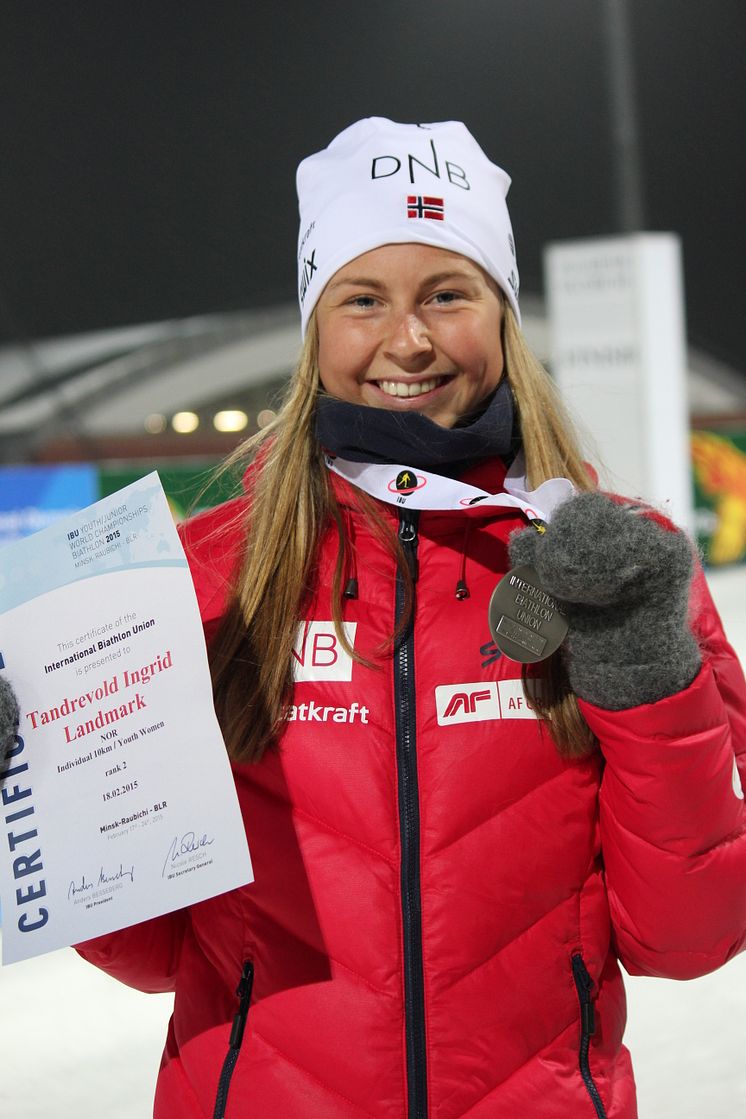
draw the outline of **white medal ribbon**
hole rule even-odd
[[[549,524],[554,510],[576,492],[571,480],[563,477],[546,480],[535,491],[528,490],[522,453],[517,456],[504,481],[504,492],[493,494],[462,482],[427,471],[402,465],[374,464],[349,461],[326,454],[325,461],[330,470],[375,498],[391,504],[421,510],[448,510],[468,513],[476,507],[516,508],[532,521],[538,520]]]

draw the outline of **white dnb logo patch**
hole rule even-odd
[[[438,725],[447,725],[470,722],[506,719],[531,719],[537,717],[528,705],[524,696],[521,680],[486,681],[437,686],[435,692]]]
[[[300,625],[292,655],[295,681],[352,681],[352,658],[342,647],[336,634],[333,621],[308,621]],[[350,646],[354,647],[357,622],[343,623],[344,631]]]

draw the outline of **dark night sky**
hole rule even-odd
[[[512,174],[511,206],[524,289],[541,290],[541,246],[549,240],[614,232],[613,191],[601,0],[470,0],[408,4],[379,0],[377,4],[225,2],[5,2],[0,13],[0,198],[0,342],[291,300],[295,293],[295,164],[359,116],[383,115],[406,121],[464,119],[489,155]],[[740,303],[744,243],[742,111],[746,69],[740,56],[746,21],[743,0],[630,0],[636,62],[648,229],[674,229],[684,237],[690,338],[741,369],[746,365],[746,335]]]

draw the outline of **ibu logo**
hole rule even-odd
[[[353,660],[341,645],[332,621],[308,621],[300,625],[292,654],[294,679],[298,681],[351,681]],[[354,647],[357,623],[342,623],[345,635],[351,647]]]

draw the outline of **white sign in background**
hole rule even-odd
[[[545,253],[545,272],[550,325],[551,368],[564,401],[598,451],[603,469],[602,482],[628,496],[644,498],[665,510],[682,526],[692,529],[693,517],[682,266],[679,238],[672,234],[654,233],[552,244]]]
[[[215,717],[204,639],[191,575],[156,473],[90,507],[0,551],[0,665],[19,697],[21,716],[18,737],[0,764],[0,894],[3,904],[3,963],[9,963],[88,939],[191,904],[253,880],[243,822],[222,737]]]

